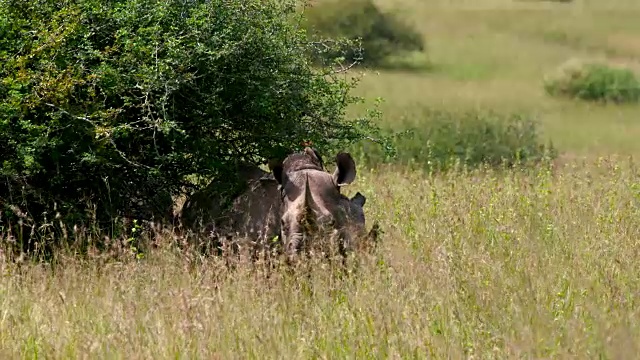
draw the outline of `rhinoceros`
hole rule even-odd
[[[212,231],[216,224],[220,224],[222,219],[226,217],[227,209],[229,205],[238,197],[249,188],[261,179],[273,175],[252,164],[242,164],[226,178],[231,186],[221,191],[218,183],[213,182],[203,188],[188,196],[183,205],[179,213],[179,219],[183,226],[192,230],[207,230]]]
[[[295,255],[304,247],[308,246],[308,239],[315,235],[319,235],[321,230],[329,230],[326,235],[337,235],[340,253],[344,256],[348,250],[352,249],[354,237],[364,235],[365,221],[363,209],[366,199],[362,194],[358,193],[351,199],[341,194],[340,188],[353,182],[356,176],[355,162],[349,153],[341,152],[335,158],[336,169],[332,174],[323,170],[323,161],[319,154],[313,149],[306,147],[302,152],[289,155],[283,162],[275,165],[271,169],[275,179],[281,185],[281,204],[280,212],[281,238],[285,251],[290,258]],[[376,229],[368,235],[375,237]]]
[[[218,240],[231,237],[242,237],[256,243],[265,243],[279,234],[279,222],[277,218],[280,203],[278,185],[271,173],[265,171],[253,164],[243,164],[227,178],[233,186],[225,191],[218,191],[218,183],[212,183],[190,195],[186,200],[179,213],[179,219],[184,229],[202,235],[206,234],[209,240],[213,239],[212,247],[219,247],[223,244]]]
[[[238,173],[234,175],[244,187],[244,191],[233,198],[230,206],[224,209],[219,205],[223,200],[222,196],[207,189],[194,193],[185,203],[180,216],[184,226],[193,230],[202,229],[213,235],[214,239],[234,237],[248,240],[260,248],[267,249],[271,246],[281,244],[283,237],[281,232],[283,199],[283,189],[280,181],[283,164],[290,164],[286,161],[270,163],[271,173],[265,171],[254,165],[248,165],[241,167]],[[339,208],[341,214],[347,218],[351,232],[362,233],[365,227],[365,219],[363,206],[366,202],[366,197],[358,192],[351,199],[340,193],[334,200],[334,208]],[[318,163],[319,169],[323,168],[321,156],[315,151],[310,149]],[[328,172],[321,171],[328,176],[332,176]],[[217,240],[215,246],[222,245]]]

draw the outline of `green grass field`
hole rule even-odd
[[[575,0],[573,4],[528,1],[468,0],[380,0],[383,9],[396,9],[425,33],[430,67],[422,72],[368,71],[357,91],[361,96],[385,98],[383,108],[386,127],[407,116],[419,125],[422,106],[449,109],[481,108],[537,114],[545,136],[555,141],[563,159],[552,166],[513,171],[482,169],[433,175],[392,166],[360,170],[356,182],[346,191],[365,193],[368,226],[377,220],[385,232],[377,254],[363,257],[361,265],[348,277],[338,278],[327,265],[316,264],[306,276],[291,277],[279,270],[267,278],[260,269],[248,265],[230,273],[218,260],[180,254],[161,246],[141,260],[106,261],[100,256],[84,261],[64,256],[53,266],[0,262],[0,358],[115,358],[119,359],[200,358],[204,359],[259,358],[297,359],[302,358],[583,358],[634,359],[640,351],[640,252],[640,163],[632,157],[640,154],[640,106],[605,106],[551,98],[543,92],[543,77],[570,58],[598,58],[640,69],[640,2],[620,0],[604,2]],[[171,241],[170,235],[159,239],[160,246]]]
[[[552,73],[564,63],[573,59],[598,59],[640,70],[640,23],[636,20],[640,14],[640,3],[631,7],[632,1],[606,1],[607,6],[597,5],[595,1],[575,1],[571,4],[536,1],[435,1],[399,0],[395,1],[378,1],[382,8],[400,13],[425,33],[430,69],[417,73],[387,72],[368,72],[364,78],[359,94],[368,97],[382,96],[386,101],[384,118],[392,125],[395,120],[402,117],[415,118],[420,106],[441,107],[447,109],[484,108],[507,112],[514,111],[531,113],[540,120],[546,137],[551,139],[564,151],[578,155],[590,155],[614,153],[638,154],[640,149],[640,108],[636,106],[604,106],[554,99],[545,94],[543,84],[545,75]]]

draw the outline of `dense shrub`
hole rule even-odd
[[[316,54],[316,59],[332,59],[339,56],[344,56],[346,60],[352,62],[359,61],[363,64],[374,66],[384,65],[387,58],[391,56],[399,56],[405,53],[424,51],[424,41],[421,34],[395,15],[381,12],[372,0],[350,0],[346,1],[332,0],[321,2],[306,10],[307,15],[306,24],[308,31],[319,39],[324,37],[335,38],[345,38],[353,41],[361,40],[361,48],[355,48],[349,43],[348,47],[340,51],[336,49],[328,51],[321,46]]]
[[[42,219],[56,217],[56,223],[75,224],[87,220],[87,205],[94,206],[94,220],[106,227],[117,216],[169,217],[173,195],[183,192],[192,173],[208,179],[228,180],[239,162],[259,163],[298,148],[301,140],[311,140],[320,151],[340,148],[374,130],[367,118],[344,120],[344,108],[357,99],[348,94],[354,84],[312,66],[308,58],[309,42],[304,31],[296,26],[294,1],[266,0],[233,1],[213,0],[185,0],[155,1],[129,0],[27,1],[7,0],[0,9],[0,182],[1,234],[9,225],[27,221],[36,229]]]
[[[571,62],[561,67],[558,73],[545,79],[544,87],[547,93],[554,96],[559,96],[575,98],[590,101],[599,101],[617,103],[622,103],[637,102],[640,98],[640,81],[634,73],[630,69],[612,67],[598,63],[589,63]]]
[[[371,166],[382,163],[394,163],[415,166],[428,170],[446,170],[455,164],[470,167],[475,167],[480,165],[499,166],[533,163],[548,157],[553,158],[556,154],[552,145],[548,146],[541,143],[537,129],[537,123],[527,116],[519,114],[502,115],[490,112],[471,112],[461,113],[438,111],[427,109],[421,118],[396,124],[396,128],[406,129],[395,138],[394,148],[397,153],[395,157],[390,157],[369,143],[362,143],[354,146],[354,150],[363,162]]]

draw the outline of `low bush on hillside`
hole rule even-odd
[[[457,113],[427,109],[419,120],[401,122],[394,130],[405,129],[406,131],[395,137],[394,145],[396,153],[394,157],[387,156],[376,146],[369,142],[360,143],[354,149],[362,161],[370,166],[382,163],[394,163],[419,167],[429,170],[446,170],[454,166],[476,167],[481,165],[498,166],[512,166],[516,164],[534,163],[548,157],[552,158],[556,156],[556,152],[552,145],[542,143],[538,133],[537,123],[528,116],[517,114],[502,115],[490,112],[475,112]]]
[[[563,97],[574,98],[587,101],[595,101],[611,103],[634,103],[640,101],[640,80],[632,70],[618,67],[614,67],[600,63],[569,62],[560,68],[557,73],[545,79],[544,88],[549,95]]]
[[[315,39],[320,40],[326,37],[333,38],[344,38],[352,41],[348,45],[358,41],[361,46],[344,46],[340,49],[334,50],[327,50],[320,46],[314,54],[317,61],[330,61],[337,57],[343,57],[348,61],[353,63],[357,61],[368,66],[381,67],[403,66],[398,59],[404,54],[408,54],[424,51],[424,40],[418,31],[398,17],[392,14],[381,12],[372,0],[355,0],[341,1],[331,0],[314,5],[306,10],[306,27]],[[389,58],[394,58],[390,62]]]

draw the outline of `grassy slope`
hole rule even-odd
[[[386,99],[385,112],[387,121],[391,126],[394,120],[404,116],[420,122],[419,106],[454,108],[482,107],[505,111],[522,111],[534,114],[543,123],[543,131],[563,150],[581,154],[640,153],[640,106],[610,107],[553,99],[545,94],[542,84],[545,75],[554,71],[563,63],[571,59],[603,59],[616,63],[622,63],[640,71],[640,24],[637,20],[640,15],[640,6],[630,7],[631,2],[607,2],[613,10],[602,10],[593,6],[593,2],[577,1],[572,5],[543,2],[475,1],[457,1],[379,0],[382,7],[399,12],[409,19],[425,33],[428,50],[433,69],[417,74],[394,72],[368,72],[359,90],[360,94],[368,97],[381,96]]]
[[[622,158],[602,159],[595,157],[585,162],[576,159],[559,169],[504,173],[484,171],[433,176],[391,168],[374,172],[363,170],[349,192],[361,191],[368,196],[368,220],[378,220],[386,232],[380,258],[363,263],[363,269],[348,280],[336,280],[326,268],[315,267],[310,278],[287,279],[281,272],[269,280],[244,268],[228,275],[218,263],[158,250],[143,261],[107,264],[66,259],[53,272],[49,268],[0,263],[0,358],[76,358],[277,358],[408,357],[463,358],[579,357],[632,358],[640,349],[640,329],[638,320],[640,188],[637,165]],[[392,126],[394,118],[419,112],[420,104],[449,107],[483,106],[506,111],[523,110],[540,114],[546,131],[565,151],[603,155],[614,153],[637,154],[640,147],[639,107],[611,108],[550,99],[542,91],[541,76],[573,56],[603,56],[631,62],[640,49],[633,45],[640,36],[639,14],[619,0],[616,14],[593,10],[588,0],[573,7],[501,1],[380,1],[385,6],[412,9],[405,13],[426,32],[436,71],[422,75],[385,72],[377,76],[368,74],[360,90],[364,95],[386,97],[386,119]]]
[[[358,190],[369,193],[369,219],[379,220],[386,233],[380,259],[364,262],[362,270],[344,281],[332,276],[329,270],[315,265],[310,280],[303,276],[292,279],[279,272],[269,279],[244,267],[230,276],[212,259],[201,264],[192,257],[156,250],[146,261],[110,265],[64,260],[54,273],[43,268],[4,266],[0,287],[0,356],[4,358],[32,357],[35,352],[57,358],[79,357],[89,355],[113,358],[167,358],[181,355],[191,358],[305,358],[316,357],[337,358],[464,357],[474,354],[477,358],[534,357],[581,357],[632,358],[639,349],[638,292],[640,285],[637,240],[640,236],[638,170],[621,160],[571,164],[561,170],[501,173],[488,171],[432,177],[417,173],[399,173],[389,169],[375,173],[365,173],[358,181]]]

